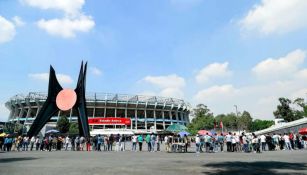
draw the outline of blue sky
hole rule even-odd
[[[307,14],[307,3],[303,0],[265,0],[250,1],[238,0],[234,1],[194,0],[154,0],[150,1],[130,0],[68,0],[64,2],[60,0],[0,0],[0,59],[1,63],[0,76],[1,81],[0,92],[0,120],[7,120],[8,111],[3,104],[15,94],[36,91],[42,92],[47,90],[49,65],[54,66],[64,87],[73,88],[76,83],[81,60],[89,61],[89,71],[86,89],[90,92],[100,92],[153,95],[180,98],[184,99],[192,104],[204,103],[216,114],[234,112],[234,103],[238,106],[239,111],[248,110],[254,118],[273,119],[273,111],[276,107],[278,97],[284,96],[293,99],[297,97],[306,97],[307,88],[307,74],[306,55],[307,23],[304,18]]]

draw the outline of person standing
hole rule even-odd
[[[29,137],[25,136],[23,139],[23,151],[28,151]]]
[[[284,139],[286,147],[288,150],[292,150],[292,148],[290,140],[289,135],[288,136],[285,132],[283,138]]]
[[[245,135],[244,131],[242,134],[242,138],[243,150],[242,151],[246,153],[248,152],[247,138]]]
[[[35,137],[34,135],[32,138],[31,136],[30,143],[30,151],[32,151],[35,143],[36,138]]]
[[[75,151],[75,137],[72,137],[71,140],[71,151]]]
[[[114,137],[112,133],[109,137],[108,151],[112,151],[113,144],[114,140]]]
[[[141,135],[140,134],[137,138],[139,145],[139,151],[143,151],[142,150],[143,136]]]
[[[91,151],[91,140],[92,138],[87,137],[86,140],[86,151]]]
[[[155,148],[156,137],[154,133],[152,133],[150,137],[151,147],[151,152],[154,152],[155,151],[154,146]]]
[[[115,137],[115,150],[117,153],[120,149],[120,134],[117,134]]]
[[[226,142],[227,148],[227,152],[231,152],[231,148],[232,138],[231,132],[229,132],[226,136]]]
[[[219,137],[218,135],[218,142],[220,147],[220,151],[223,152],[224,144],[224,137],[222,132]]]
[[[168,137],[169,136],[165,135],[164,140],[165,147],[165,151],[168,152],[169,151],[168,144]]]
[[[160,151],[160,140],[161,140],[159,135],[156,136],[157,152],[158,151]]]
[[[131,139],[132,141],[132,151],[135,151],[136,152],[137,136],[135,135],[133,135]]]
[[[103,142],[103,139],[100,134],[99,134],[97,138],[97,151],[101,151],[101,146]]]
[[[149,134],[147,134],[145,138],[145,140],[147,144],[148,151],[151,152],[151,138]]]
[[[199,152],[200,154],[200,146],[201,142],[200,144],[201,140],[200,142],[200,136],[197,134],[195,138],[196,150],[197,155]]]
[[[267,150],[266,149],[266,136],[262,135],[261,134],[260,138],[262,150],[263,151]]]
[[[71,140],[68,135],[67,135],[65,139],[65,151],[69,150],[68,149],[69,144],[71,141]]]
[[[35,140],[36,151],[38,151],[40,147],[40,142],[41,144],[40,137],[38,135],[37,138]]]

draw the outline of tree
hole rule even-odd
[[[251,129],[252,119],[252,118],[249,112],[245,111],[244,111],[240,117],[238,119],[238,129],[241,130],[245,130],[249,131]]]
[[[254,120],[251,124],[251,130],[252,132],[268,128],[274,124],[274,121],[270,120],[263,120],[258,119]]]
[[[192,134],[196,134],[198,130],[205,129],[207,130],[215,128],[214,127],[214,117],[212,113],[210,113],[210,111],[206,105],[202,104],[198,104],[194,110],[193,109],[195,117],[193,118],[191,122],[188,126],[188,131]]]
[[[78,123],[71,123],[69,129],[69,134],[76,135],[74,134],[79,134],[79,130]]]
[[[288,122],[294,121],[295,119],[295,117],[293,112],[291,108],[290,109],[291,100],[281,97],[283,98],[279,98],[280,105],[277,106],[277,110],[273,112],[273,113],[276,119],[277,118],[281,118]]]
[[[294,112],[295,118],[299,119],[304,117],[307,116],[307,107],[306,103],[305,103],[303,98],[298,98],[294,100],[293,103],[294,104],[301,108],[303,110],[294,110]]]
[[[70,125],[69,121],[66,116],[60,116],[59,120],[57,122],[57,128],[60,132],[61,133],[67,133],[69,131]]]

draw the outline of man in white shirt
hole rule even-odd
[[[135,135],[133,135],[132,138],[132,151],[135,151],[136,152],[137,136]]]
[[[227,152],[231,152],[231,148],[232,136],[230,131],[225,137],[227,148]]]
[[[70,140],[69,136],[68,135],[65,139],[65,151],[67,151],[68,146],[71,141]]]
[[[262,135],[261,134],[260,139],[262,147],[262,151],[265,151],[266,149],[266,136]]]

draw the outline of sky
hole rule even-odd
[[[306,62],[307,36],[307,0],[220,0],[151,0],[145,1],[135,0],[0,0],[0,121],[7,121],[9,111],[3,106],[13,95],[34,92],[47,92],[49,65],[53,66],[63,87],[75,88],[81,61],[88,61],[89,70],[87,80],[87,91],[112,93],[152,95],[184,99],[193,107],[200,103],[205,104],[215,114],[235,112],[235,104],[239,111],[249,111],[253,118],[272,119],[279,97],[286,97],[293,100],[298,97],[307,99],[307,66]]]

